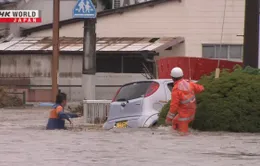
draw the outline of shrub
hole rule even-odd
[[[220,75],[220,78],[216,79],[214,77],[214,72],[209,76],[205,76],[197,83],[204,85],[206,91],[197,95],[197,110],[196,117],[192,125],[193,128],[203,131],[220,131],[243,132],[260,132],[260,70],[248,67],[243,70],[239,67],[235,67],[237,68],[230,74],[227,70],[223,70]],[[169,110],[162,110],[162,112],[166,112]],[[163,118],[162,116],[159,118]]]
[[[23,103],[21,99],[19,97],[15,96],[8,95],[8,93],[7,93],[5,88],[4,87],[0,87],[0,108],[6,107],[10,107],[21,106],[23,105]]]
[[[72,107],[73,106],[68,106],[68,111],[72,113],[75,113],[83,115],[83,111],[84,113],[83,108],[83,103],[80,103],[79,105]]]
[[[170,103],[171,101],[168,102],[168,103],[164,105],[164,106],[160,112],[159,114],[158,125],[163,125],[164,127],[165,123],[165,120],[168,112],[170,108]]]

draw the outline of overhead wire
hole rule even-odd
[[[222,52],[223,38],[224,28],[226,15],[227,1],[228,0],[225,0],[224,9],[223,18],[221,32],[220,43],[220,47],[219,54],[220,56]],[[217,69],[218,68],[220,67],[220,59],[218,59]]]

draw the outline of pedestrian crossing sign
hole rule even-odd
[[[73,18],[96,18],[96,9],[93,3],[92,4],[92,0],[78,0],[78,1],[73,10]]]

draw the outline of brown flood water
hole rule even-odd
[[[183,137],[179,136],[169,128],[147,129],[129,129],[105,131],[98,129],[90,128],[82,126],[83,119],[81,118],[74,120],[74,127],[68,131],[48,131],[44,130],[48,115],[48,109],[30,108],[32,109],[0,109],[0,166],[92,166],[182,166],[257,166],[260,162],[260,135],[256,134],[206,133],[193,131],[191,135],[187,137]]]

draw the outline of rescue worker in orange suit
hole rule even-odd
[[[72,126],[72,123],[71,118],[75,118],[79,117],[79,115],[70,113],[65,113],[64,110],[65,105],[66,107],[67,99],[67,95],[64,93],[59,93],[56,97],[56,104],[55,104],[50,112],[48,121],[46,129],[48,130],[61,129],[66,129],[65,126],[65,120],[68,120]]]
[[[171,98],[172,98],[170,105],[170,109],[167,115],[166,120],[166,124],[171,125],[172,125],[173,129],[179,131],[181,135],[185,135],[188,134],[188,127],[190,122],[194,120],[195,115],[196,111],[196,101],[195,94],[200,93],[205,90],[203,86],[183,79],[183,72],[181,68],[177,67],[176,67],[171,70],[171,76],[174,82],[174,86],[172,90],[172,94]]]

